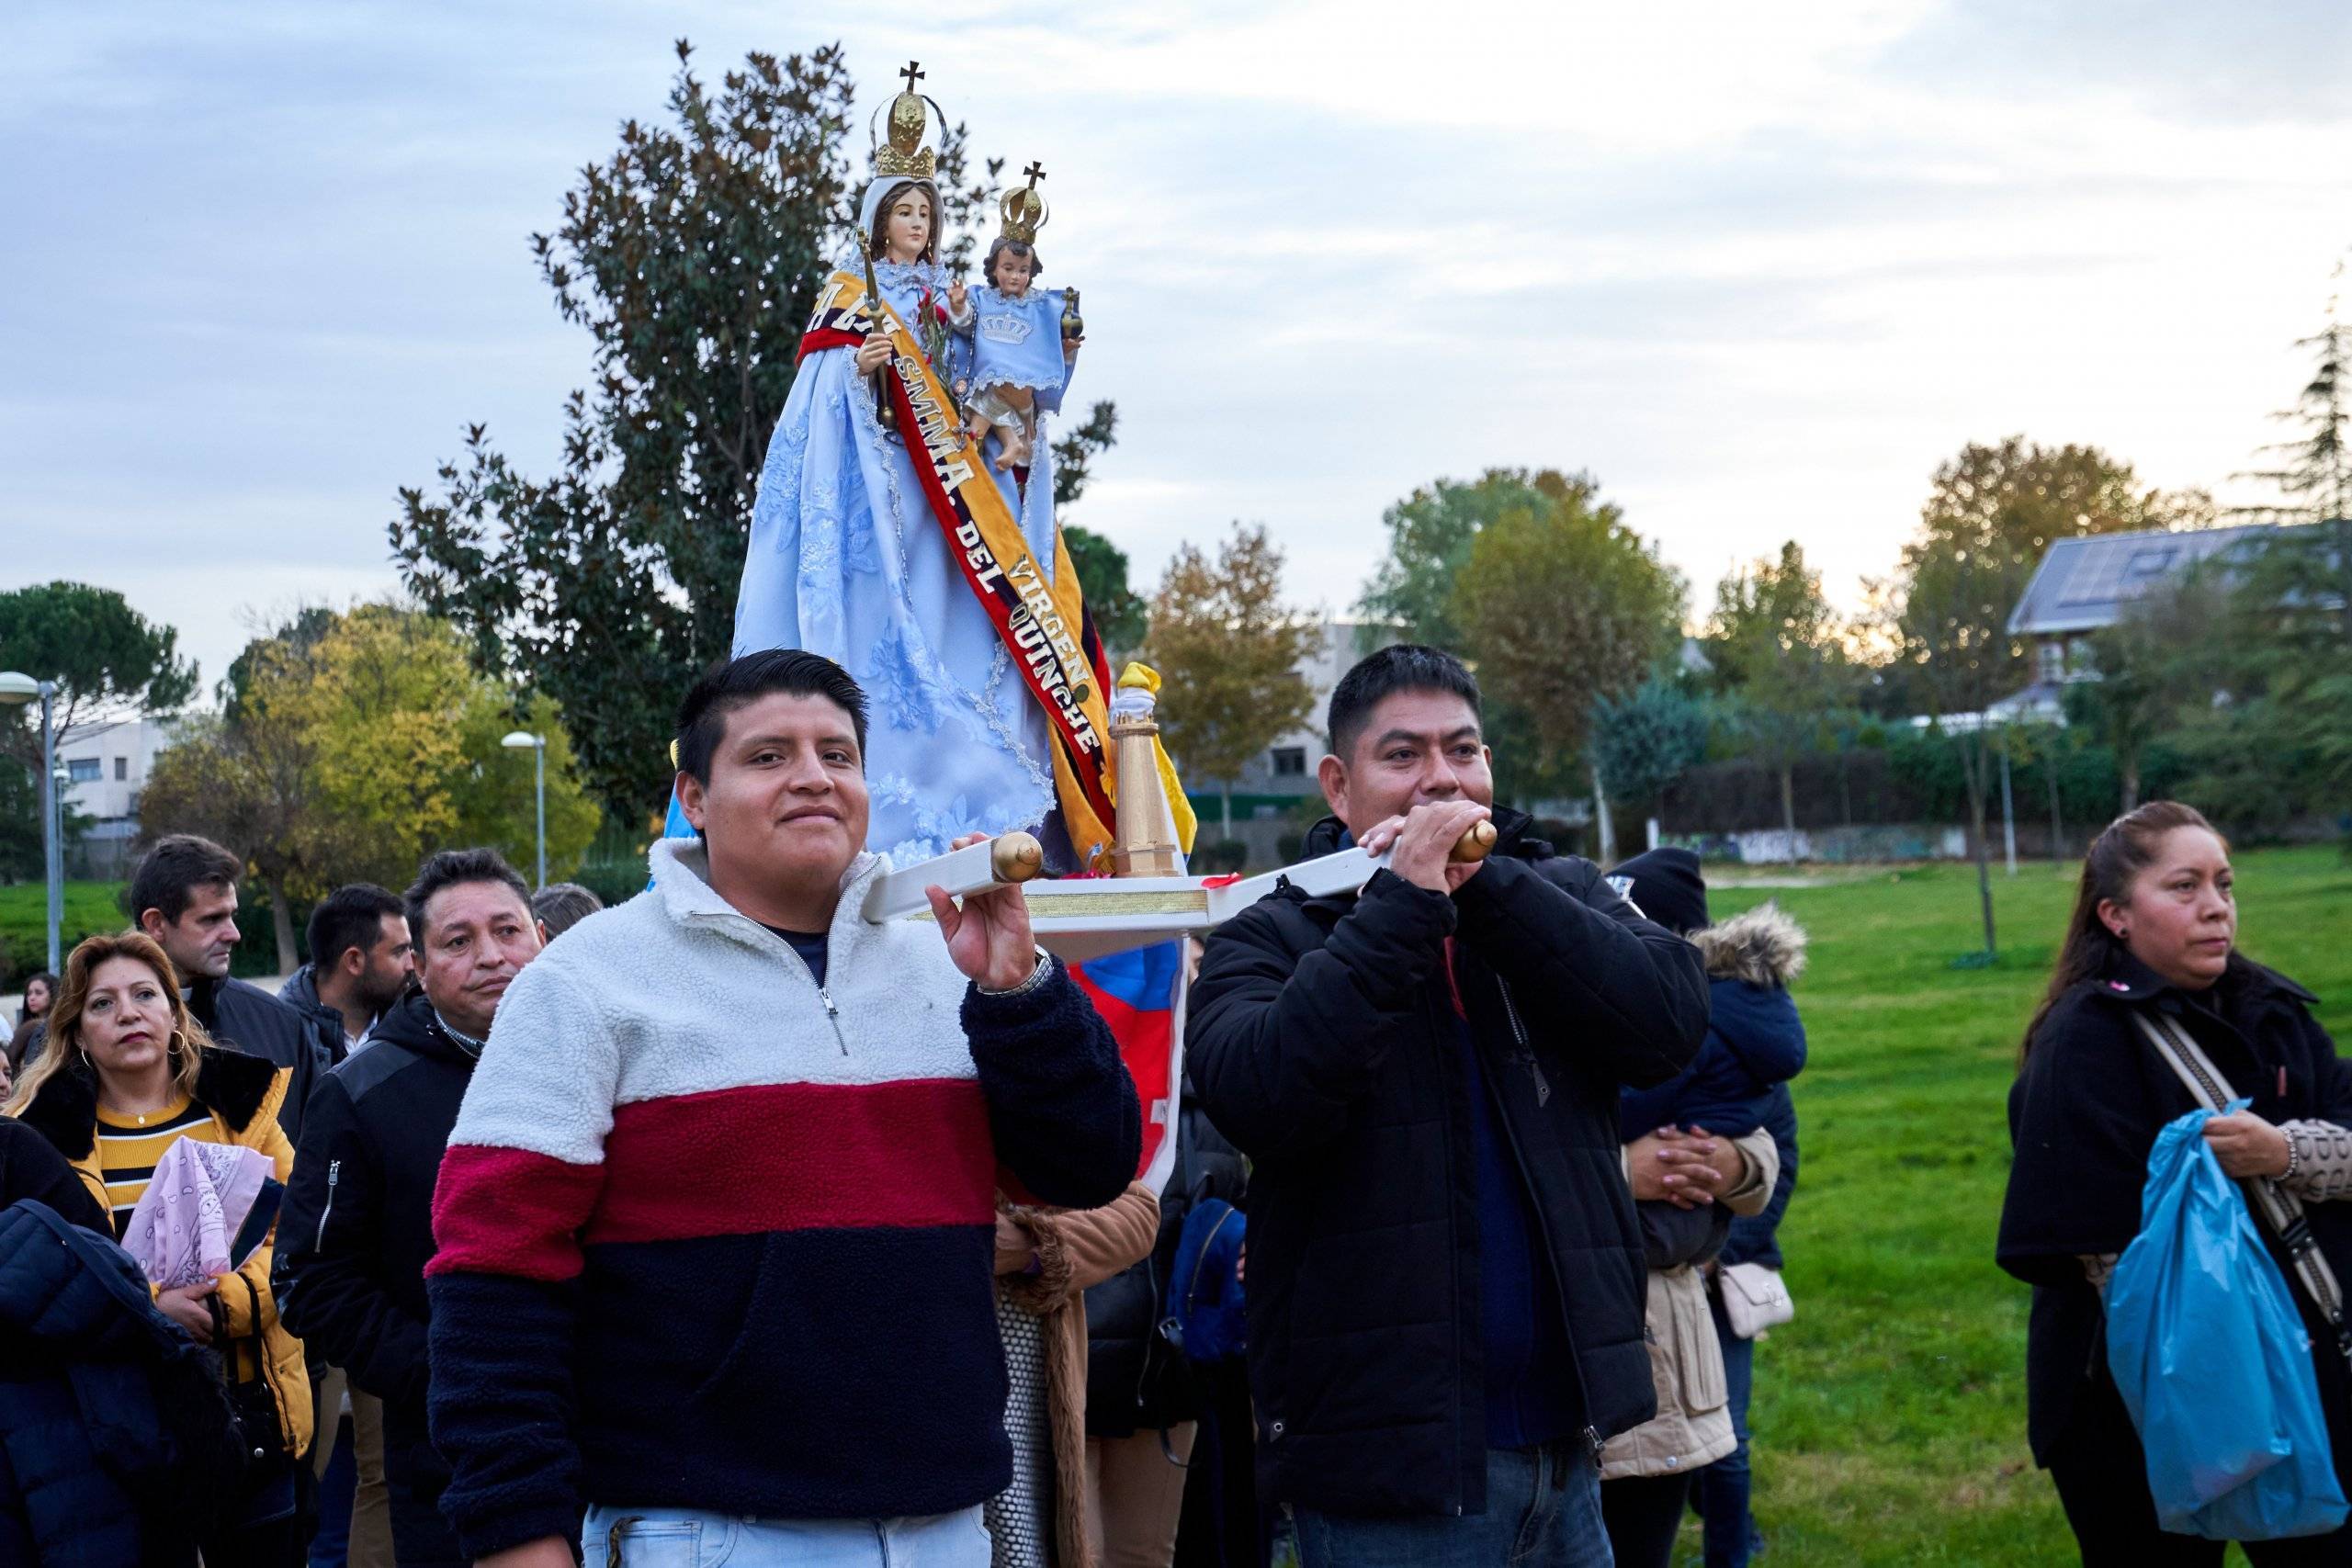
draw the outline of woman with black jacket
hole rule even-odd
[[[2352,1207],[2335,1201],[2352,1193],[2352,1073],[2312,1015],[2312,993],[2234,952],[2237,915],[2226,844],[2196,810],[2174,802],[2152,802],[2114,822],[2092,844],[2050,990],[2029,1031],[2008,1107],[2015,1156],[1997,1244],[2000,1266],[2035,1287],[2028,1345],[2029,1438],[2037,1461],[2050,1470],[2086,1564],[2221,1564],[2225,1544],[2159,1530],[2139,1439],[2107,1365],[2103,1293],[2114,1261],[2137,1235],[2150,1150],[2160,1128],[2199,1106],[2137,1021],[2179,1024],[2250,1110],[2208,1122],[2204,1135],[2230,1177],[2271,1179],[2303,1200],[2320,1247],[2340,1279],[2352,1280]],[[2352,1477],[2352,1376],[2333,1326],[2296,1280],[2287,1250],[2257,1223],[2304,1315],[2338,1474]],[[2246,1544],[2256,1566],[2352,1562],[2352,1527],[2325,1537]]]

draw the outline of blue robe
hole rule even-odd
[[[870,706],[865,776],[873,801],[868,846],[900,864],[944,852],[958,834],[1040,829],[1056,803],[1047,720],[950,553],[903,446],[878,426],[870,389],[854,370],[853,347],[814,351],[803,360],[766,457],[754,510],[737,611],[734,654],[796,646],[839,661],[866,692]],[[1052,456],[1042,439],[1023,492],[1009,474],[989,468],[1041,565],[1054,568]],[[925,281],[944,299],[935,267],[876,263],[877,284],[893,309],[913,328]],[[673,803],[672,831],[683,826]]]

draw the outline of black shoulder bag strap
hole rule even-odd
[[[2269,1178],[2257,1178],[2241,1181],[2252,1209],[2290,1253],[2295,1275],[2310,1300],[2335,1332],[2338,1350],[2352,1365],[2352,1323],[2347,1323],[2345,1293],[2328,1260],[2316,1244],[2301,1200]],[[2152,1009],[2132,1009],[2133,1021],[2201,1107],[2219,1115],[2236,1095],[2211,1059],[2179,1021]]]

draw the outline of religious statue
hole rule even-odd
[[[1084,330],[1075,289],[1038,292],[1035,237],[1047,214],[1037,164],[1001,204],[1002,231],[989,249],[988,282],[967,289],[945,279],[937,262],[941,206],[925,131],[937,107],[915,90],[922,72],[910,63],[861,200],[856,232],[820,290],[759,485],[738,608],[734,653],[792,646],[834,659],[867,693],[868,844],[892,863],[870,886],[861,913],[868,921],[932,918],[930,888],[961,897],[1031,877],[1032,926],[1109,1019],[1147,1110],[1139,1178],[1157,1189],[1170,1170],[1181,1072],[1186,940],[1245,908],[1283,877],[1316,896],[1361,886],[1382,861],[1358,848],[1252,880],[1186,874],[1195,822],[1155,718],[1159,675],[1137,664],[1122,672],[1115,706],[1106,660],[1055,520],[1048,418],[1059,408]],[[692,834],[673,800],[670,832]]]
[[[987,252],[983,286],[968,292],[959,284],[950,289],[951,321],[956,333],[967,340],[972,372],[963,381],[967,433],[978,442],[994,431],[1000,450],[994,465],[1001,469],[1025,468],[1033,461],[1038,411],[1057,412],[1080,339],[1064,324],[1078,320],[1066,312],[1063,293],[1032,288],[1044,268],[1035,242],[1050,211],[1036,186],[1045,170],[1035,162],[1024,171],[1029,184],[1006,195],[1000,206],[1004,226]]]
[[[966,291],[944,277],[938,260],[941,207],[926,131],[937,107],[915,88],[923,73],[910,64],[860,206],[856,233],[820,293],[759,485],[737,612],[735,653],[788,645],[832,657],[862,684],[873,705],[867,754],[872,846],[901,863],[944,852],[958,835],[1032,829],[1043,840],[1050,871],[1107,867],[1113,834],[1107,665],[1054,519],[1053,457],[1044,421],[1059,406],[1075,345],[1064,349],[1057,300],[1012,286],[1019,270],[992,246],[1000,282]],[[1022,394],[1015,432],[984,424],[1001,448],[1017,433],[1023,457],[990,466],[951,393],[960,352],[988,392]],[[1046,209],[1032,183],[1005,201],[1007,241],[1021,233],[1034,277],[1034,235]],[[971,323],[970,347],[952,330],[958,316]],[[1046,344],[1046,359],[1012,352]]]

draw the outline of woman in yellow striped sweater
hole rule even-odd
[[[49,1044],[16,1087],[6,1109],[57,1145],[120,1232],[164,1151],[181,1137],[252,1147],[271,1157],[281,1183],[290,1175],[294,1153],[276,1120],[290,1075],[266,1061],[215,1045],[188,1013],[172,964],[159,945],[140,932],[85,939],[71,953],[49,1021]],[[220,1350],[225,1372],[240,1386],[237,1404],[253,1427],[274,1420],[276,1455],[257,1448],[248,1493],[226,1511],[226,1529],[203,1543],[205,1561],[292,1568],[305,1560],[310,1512],[305,1469],[293,1461],[309,1449],[312,1403],[300,1346],[279,1324],[270,1281],[275,1230],[234,1271],[199,1284],[157,1292],[156,1305],[194,1337]]]

